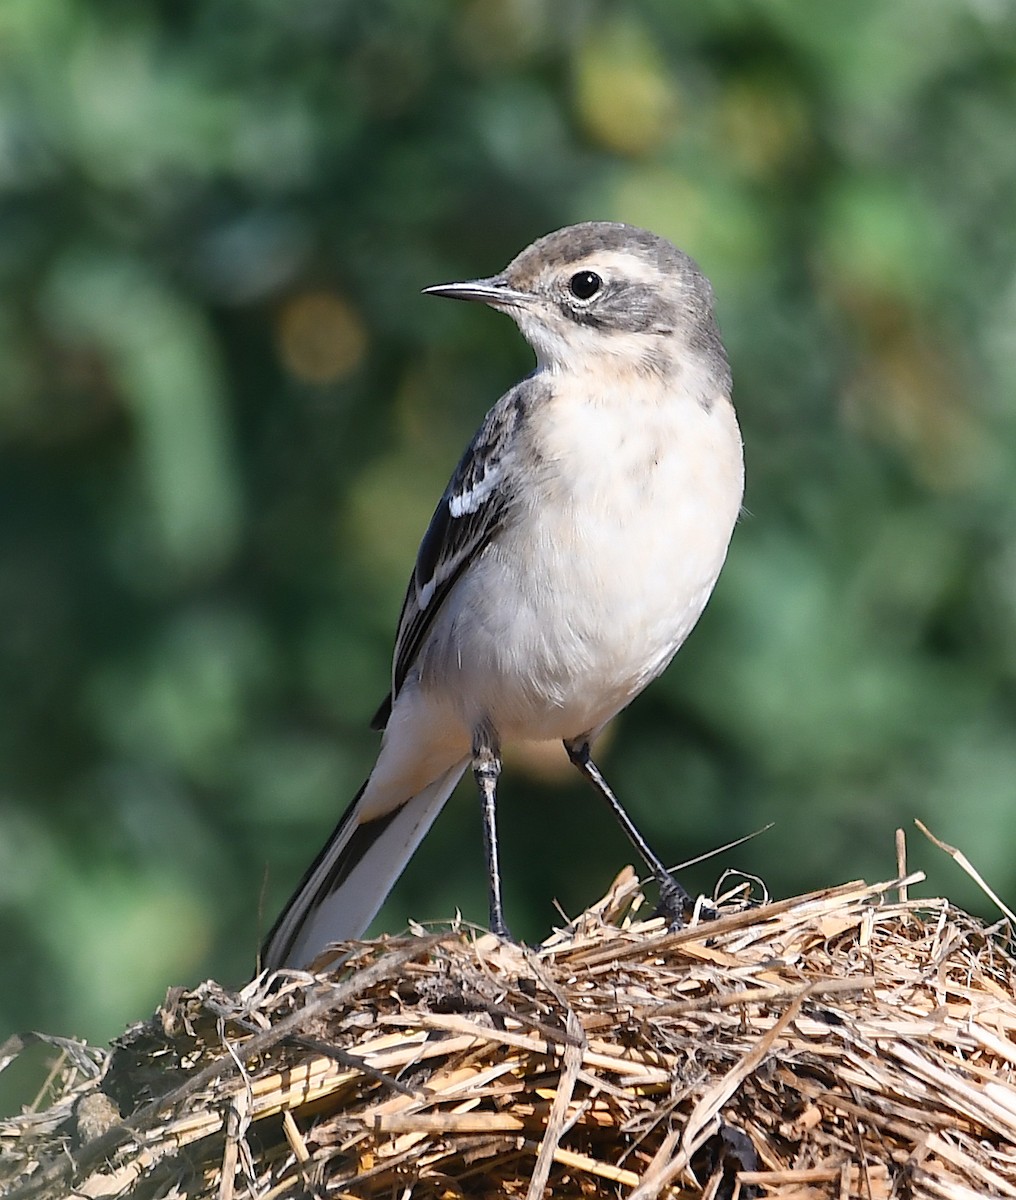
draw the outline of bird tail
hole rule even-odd
[[[261,968],[305,967],[332,942],[362,936],[464,772],[469,760],[465,758],[407,801],[378,816],[364,820],[360,806],[369,782],[363,785],[277,919],[261,948]]]

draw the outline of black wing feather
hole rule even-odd
[[[463,456],[437,506],[421,542],[400,615],[393,666],[393,689],[373,718],[372,728],[382,729],[390,716],[392,703],[414,663],[437,613],[460,575],[499,531],[515,498],[511,460],[520,426],[543,384],[532,375],[501,398],[488,414]]]

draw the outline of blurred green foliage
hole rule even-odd
[[[0,1033],[28,1026],[104,1040],[150,1009],[168,984],[247,977],[263,930],[372,763],[376,740],[365,724],[386,690],[393,629],[418,539],[464,443],[490,403],[531,366],[531,355],[507,319],[419,296],[425,284],[494,272],[534,237],[573,220],[608,217],[650,226],[692,253],[715,280],[747,448],[747,510],[712,605],[670,672],[619,720],[603,757],[609,775],[662,855],[691,857],[775,819],[774,831],[685,876],[707,892],[725,864],[758,873],[777,894],[893,872],[892,831],[917,816],[965,851],[1003,894],[1013,896],[1016,776],[1016,15],[997,0],[802,5],[785,0],[611,3],[571,0],[5,0],[0,7],[0,690]],[[502,787],[509,918],[527,938],[597,897],[631,854],[609,818],[555,758],[518,754]],[[478,814],[467,788],[440,819],[375,928],[485,911]],[[932,871],[931,889],[988,911],[950,862],[912,834],[911,861]]]

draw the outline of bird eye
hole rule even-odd
[[[601,289],[603,282],[599,275],[591,271],[581,271],[572,276],[569,282],[569,289],[576,298],[582,300],[589,300]]]

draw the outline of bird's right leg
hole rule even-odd
[[[492,932],[509,941],[513,940],[504,918],[496,818],[497,785],[502,766],[499,741],[493,729],[484,722],[473,731],[473,771],[480,794],[482,811],[484,846],[488,877],[489,927]]]

